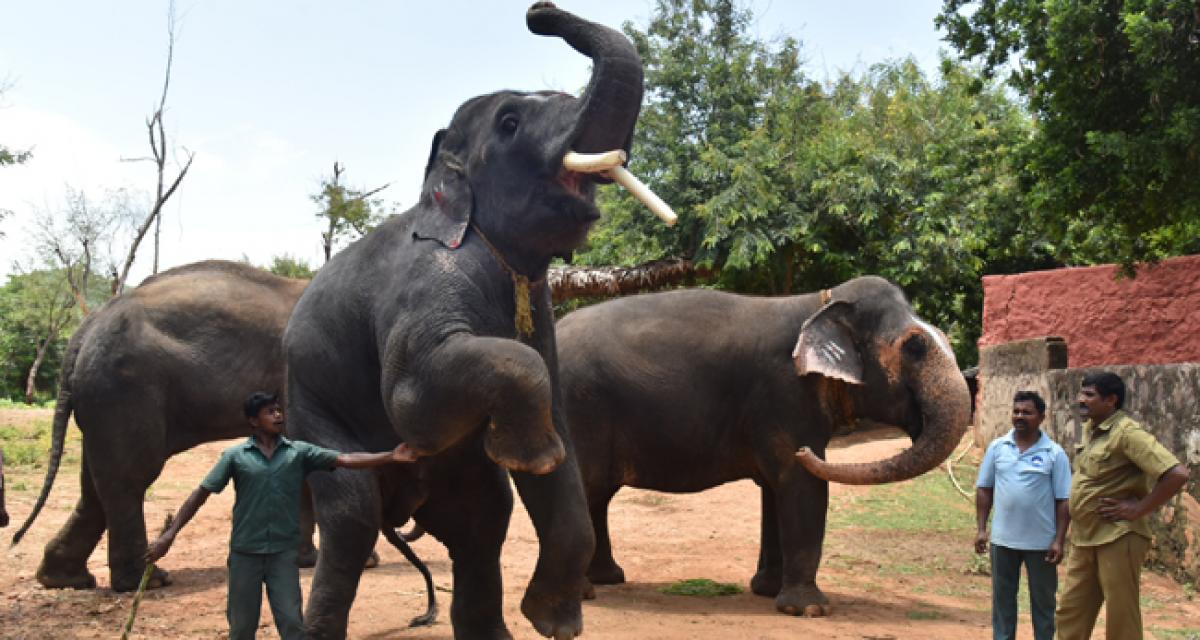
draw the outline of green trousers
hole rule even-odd
[[[256,636],[260,615],[263,583],[265,583],[269,602],[279,636],[284,640],[302,640],[303,634],[299,572],[296,563],[296,549],[273,554],[247,554],[231,550],[228,561],[228,586],[227,617],[230,628],[229,640],[253,640]]]
[[[1127,533],[1111,543],[1097,546],[1082,547],[1071,545],[1067,559],[1064,591],[1060,597],[1056,614],[1057,640],[1085,640],[1090,639],[1101,605],[1105,606],[1105,627],[1107,640],[1142,640],[1143,634],[1139,600],[1141,567],[1151,542],[1137,533]]]

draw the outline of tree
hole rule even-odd
[[[273,256],[271,265],[265,269],[276,275],[292,278],[305,279],[310,279],[315,275],[315,271],[311,268],[307,261],[286,253],[280,256]]]
[[[112,296],[120,288],[118,264],[114,247],[119,238],[134,222],[136,205],[131,203],[131,194],[124,190],[110,191],[98,202],[93,201],[87,194],[68,185],[61,217],[52,211],[40,211],[35,218],[35,250],[46,264],[55,264],[71,291],[80,311],[85,315],[90,313],[92,307],[88,299],[94,283],[102,283]]]
[[[159,234],[162,210],[166,203],[179,187],[194,159],[194,153],[184,150],[185,161],[175,164],[180,168],[173,178],[168,177],[166,171],[168,142],[163,122],[173,60],[176,21],[174,1],[168,3],[168,16],[167,27],[168,37],[166,63],[162,91],[156,108],[146,120],[146,125],[151,152],[151,157],[129,159],[129,161],[152,161],[156,168],[156,189],[152,203],[143,219],[136,225],[133,237],[123,262],[113,281],[113,295],[118,295],[123,291],[140,245],[151,225],[155,226],[152,273],[157,273],[159,265]]]
[[[322,181],[320,191],[310,197],[320,208],[316,217],[326,220],[327,226],[321,235],[325,262],[330,259],[337,241],[364,235],[377,225],[384,217],[382,200],[370,198],[388,187],[390,183],[368,190],[352,189],[342,184],[341,178],[345,170],[344,165],[334,161],[332,178]]]
[[[767,261],[779,239],[788,234],[789,221],[773,206],[779,193],[769,171],[748,171],[761,150],[758,142],[775,130],[785,105],[798,111],[819,96],[819,89],[804,78],[800,70],[799,43],[789,38],[771,46],[746,35],[752,14],[729,0],[660,0],[645,32],[626,24],[625,32],[634,42],[646,66],[646,99],[633,149],[631,168],[680,213],[679,225],[667,230],[647,216],[639,203],[620,190],[603,190],[598,199],[606,216],[579,260],[592,264],[632,265],[665,258],[683,258],[705,268],[748,267]]]
[[[0,290],[0,349],[4,358],[0,379],[5,395],[11,397],[19,394],[27,404],[35,401],[39,389],[52,388],[57,375],[62,351],[81,314],[76,310],[76,300],[61,269],[42,268],[11,276]],[[94,303],[102,302],[107,295],[107,288],[101,284],[88,293]]]
[[[1191,40],[1200,40],[1200,7],[1192,0],[1094,0],[1079,2],[1044,2],[1033,0],[946,0],[937,21],[963,59],[981,61],[986,74],[1007,73],[1007,82],[1025,97],[1038,122],[1036,137],[1024,148],[1024,175],[1037,225],[1048,233],[1060,258],[1083,262],[1118,261],[1127,267],[1174,254],[1200,252],[1200,48]]]

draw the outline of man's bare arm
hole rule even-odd
[[[206,501],[211,493],[207,488],[197,487],[181,506],[177,514],[168,528],[161,536],[149,545],[144,557],[147,562],[155,562],[168,552],[178,532],[192,519],[199,509]]]
[[[346,468],[368,468],[393,463],[408,463],[415,462],[419,456],[404,442],[391,451],[379,453],[343,453],[338,456],[335,462],[335,467]]]
[[[987,524],[989,515],[992,508],[994,496],[994,489],[989,487],[976,487],[976,506],[977,534],[974,543],[975,551],[980,554],[987,552]]]

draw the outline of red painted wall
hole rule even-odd
[[[981,347],[1034,337],[1057,335],[1067,340],[1071,368],[1121,364],[1162,364],[1200,361],[1200,255],[1168,259],[1155,266],[1139,269],[1136,278],[1113,279],[1118,269],[1112,265],[1061,269],[1012,275],[987,276],[983,278],[984,289],[983,334],[979,342]]]

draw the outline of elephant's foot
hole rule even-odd
[[[809,617],[821,617],[831,614],[832,608],[827,598],[815,584],[808,585],[795,585],[783,588],[776,598],[776,610],[791,615]]]
[[[378,553],[374,550],[372,550],[364,565],[364,569],[369,569],[377,567],[380,563],[380,559]]]
[[[611,558],[606,561],[594,561],[587,571],[586,575],[592,584],[621,584],[625,582],[625,576],[622,568],[618,565]]]
[[[35,574],[36,580],[44,587],[54,589],[94,589],[97,585],[96,579],[84,566],[74,570],[69,570],[53,567],[48,567],[44,561]]]
[[[473,640],[477,639],[486,640],[513,640],[513,636],[502,623],[500,627],[480,628],[461,628],[457,623],[454,627],[454,636],[456,640]]]
[[[315,566],[317,562],[318,554],[317,549],[311,545],[299,547],[297,554],[295,564],[300,568],[311,568]]]
[[[752,579],[750,583],[751,591],[755,594],[766,597],[774,597],[778,596],[782,588],[782,580],[781,573],[777,571],[772,571],[764,570],[758,572]]]
[[[121,575],[113,574],[112,579],[112,589],[117,592],[126,592],[138,590],[144,569],[136,575]],[[164,587],[170,585],[172,582],[168,572],[156,566],[153,570],[150,578],[147,583],[147,589],[155,589]]]
[[[553,591],[531,582],[521,603],[521,611],[541,635],[559,640],[569,640],[582,634],[582,613],[580,600],[583,590],[582,584],[575,589]]]

